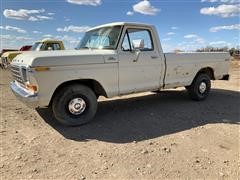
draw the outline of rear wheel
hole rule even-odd
[[[70,126],[77,126],[85,124],[91,121],[96,113],[97,109],[97,99],[95,94],[89,87],[81,85],[71,85],[60,90],[57,94],[53,99],[52,107],[53,113],[56,119],[61,123]]]
[[[188,90],[190,97],[194,100],[199,101],[203,100],[207,98],[211,89],[211,82],[210,77],[206,74],[199,74],[194,80],[192,84],[185,88]]]

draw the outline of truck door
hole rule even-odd
[[[121,43],[121,49],[119,52],[119,91],[121,95],[134,92],[138,92],[156,89],[160,88],[159,87],[161,72],[161,57],[159,56],[157,47],[154,47],[154,43],[150,29],[138,28],[127,28],[124,33],[124,37]]]

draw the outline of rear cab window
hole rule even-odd
[[[49,50],[50,47],[52,50],[61,50],[61,47],[59,43],[47,43],[46,48],[45,46],[45,50]]]

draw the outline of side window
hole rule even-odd
[[[53,45],[53,49],[56,50],[61,50],[60,44],[58,43],[54,43]]]
[[[133,29],[131,28],[127,30],[127,34],[128,32],[131,48],[132,49],[138,49],[142,51],[152,51],[154,49],[151,35],[150,31],[145,29]],[[124,40],[125,42],[125,39]]]
[[[53,44],[49,43],[47,43],[45,47],[45,50],[54,50]]]
[[[60,44],[58,43],[48,43],[45,48],[45,50],[61,50]]]

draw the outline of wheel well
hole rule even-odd
[[[210,78],[211,80],[215,80],[214,71],[212,68],[208,67],[204,68],[203,68],[197,73],[196,77],[200,74],[202,73],[207,74]]]
[[[91,79],[85,79],[83,80],[74,80],[65,82],[58,86],[54,92],[50,102],[49,105],[49,107],[52,103],[52,101],[54,97],[58,92],[58,91],[67,86],[70,86],[74,84],[79,84],[84,85],[88,87],[93,90],[93,91],[96,95],[98,98],[98,96],[102,96],[107,97],[107,96],[106,92],[102,86],[98,81]]]

